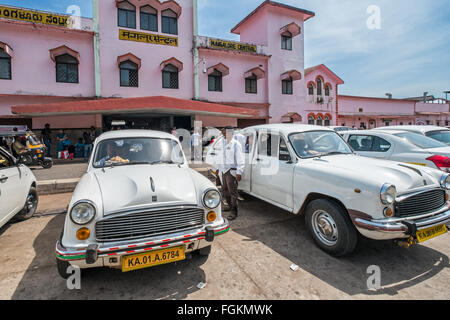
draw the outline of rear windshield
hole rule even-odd
[[[450,145],[450,130],[439,130],[435,131],[431,131],[426,133],[426,136],[439,141],[448,145]]]
[[[405,132],[403,133],[399,133],[393,134],[399,137],[404,138],[410,142],[411,143],[421,148],[426,149],[444,147],[448,146],[447,145],[443,143],[420,134],[409,132]]]

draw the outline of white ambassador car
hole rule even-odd
[[[417,133],[436,140],[441,142],[447,145],[450,145],[450,129],[445,127],[429,125],[407,125],[403,126],[393,126],[379,127],[372,130],[399,130],[412,132]]]
[[[448,201],[448,194],[450,187],[450,175],[439,170],[390,161],[367,158],[355,155],[340,135],[331,129],[317,126],[290,124],[253,126],[240,132],[248,137],[246,149],[246,166],[239,186],[240,190],[295,214],[304,214],[307,226],[315,242],[324,250],[332,255],[341,256],[353,252],[358,240],[358,233],[366,237],[377,240],[395,240],[401,245],[408,246],[416,242],[421,242],[447,232],[446,224],[450,222],[450,205]],[[220,142],[211,149],[210,153],[217,153]],[[209,160],[214,161],[210,154]]]
[[[172,135],[161,132],[142,130],[125,130],[106,133],[97,138],[89,164],[87,173],[82,177],[75,190],[69,205],[63,231],[56,245],[56,252],[58,271],[62,277],[68,278],[67,269],[69,265],[75,265],[81,268],[104,267],[118,268],[125,272],[152,266],[183,260],[188,252],[197,251],[202,255],[209,255],[214,238],[229,230],[229,222],[221,216],[221,196],[216,187],[206,178],[189,167],[179,141]]]
[[[357,154],[362,156],[402,162],[439,169],[448,172],[450,171],[450,147],[438,141],[413,132],[397,130],[365,130],[361,131],[349,131],[342,134],[343,137]]]
[[[14,218],[20,221],[26,220],[32,217],[37,209],[38,201],[38,195],[36,189],[36,178],[30,169],[24,165],[19,163],[11,154],[4,149],[0,147],[0,228],[13,218]]]

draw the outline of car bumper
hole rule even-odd
[[[446,206],[434,212],[418,216],[379,220],[368,220],[360,217],[354,218],[354,223],[359,232],[366,237],[377,240],[381,240],[404,239],[412,236],[415,237],[415,232],[425,229],[444,224],[449,225],[450,223],[450,211],[448,206]]]
[[[102,267],[102,266],[117,267],[121,267],[121,257],[145,252],[181,246],[185,246],[185,252],[191,252],[211,245],[216,236],[220,236],[230,230],[230,224],[225,218],[223,223],[213,228],[209,227],[205,227],[187,232],[177,233],[164,237],[159,237],[156,239],[145,239],[138,242],[128,242],[101,244],[92,244],[88,247],[84,248],[72,248],[63,246],[60,239],[56,244],[56,258],[60,260],[66,261],[81,268]],[[92,245],[97,249],[93,254],[92,250]],[[95,259],[91,258],[95,255]]]

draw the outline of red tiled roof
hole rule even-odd
[[[251,117],[259,115],[259,111],[246,108],[229,106],[215,103],[181,99],[164,96],[154,96],[150,97],[126,98],[117,98],[99,99],[58,103],[39,104],[16,106],[10,107],[13,114],[37,117],[52,115],[94,114],[98,113],[102,114],[123,112],[125,113],[159,112],[185,114],[202,114],[242,118]]]

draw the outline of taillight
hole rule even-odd
[[[431,161],[441,170],[446,172],[450,172],[450,158],[448,157],[443,156],[439,155],[435,155],[425,159]]]

